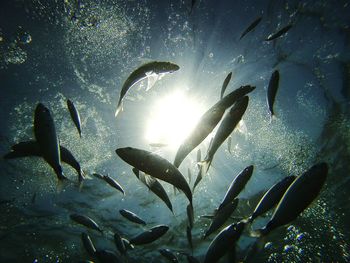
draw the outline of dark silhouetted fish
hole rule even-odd
[[[15,158],[24,157],[35,156],[42,157],[42,152],[41,154],[40,148],[37,142],[35,141],[27,141],[25,142],[21,142],[12,146],[12,151],[5,155],[4,158],[7,159],[11,159]],[[61,161],[69,165],[77,171],[78,175],[79,182],[83,181],[85,179],[85,175],[79,163],[68,149],[63,146],[60,146],[60,149]]]
[[[71,214],[70,217],[72,220],[87,227],[98,231],[102,233],[103,232],[102,230],[96,222],[89,217],[84,215],[78,214]]]
[[[284,27],[275,33],[269,35],[265,40],[266,41],[270,41],[275,39],[283,35],[291,29],[292,25],[291,24]]]
[[[83,244],[85,249],[88,253],[91,256],[95,256],[96,250],[96,249],[89,235],[85,233],[82,233],[81,237],[82,239]]]
[[[165,159],[158,155],[147,151],[135,148],[127,147],[123,148],[116,149],[117,155],[126,162],[139,170],[149,175],[164,181],[171,184],[177,188],[183,191],[192,206],[192,194],[189,186],[185,178],[175,166]]]
[[[67,102],[67,106],[69,110],[71,118],[73,121],[78,131],[80,138],[81,136],[81,122],[80,115],[78,111],[71,100],[68,99]]]
[[[68,179],[64,175],[62,170],[60,152],[59,142],[55,127],[54,121],[49,111],[42,103],[38,103],[35,110],[34,123],[34,132],[35,138],[40,148],[43,157],[46,161],[54,170],[59,180]]]
[[[270,220],[265,227],[257,231],[257,235],[266,235],[274,229],[278,227],[289,223],[297,218],[312,202],[316,198],[320,192],[322,187],[326,180],[328,171],[328,167],[326,163],[319,163],[310,168],[310,169],[301,175],[296,178],[289,187],[278,204]]]
[[[268,87],[267,92],[267,103],[269,111],[270,116],[271,120],[273,115],[274,117],[274,113],[273,106],[278,88],[279,86],[279,71],[277,70],[275,70],[271,76]]]
[[[241,39],[248,33],[251,31],[261,22],[262,18],[263,17],[259,17],[251,23],[244,31],[241,35],[240,38]]]
[[[175,157],[174,164],[178,168],[182,162],[188,154],[202,142],[213,130],[220,121],[226,109],[233,105],[236,101],[247,94],[255,89],[255,87],[249,86],[243,86],[239,88],[227,95],[205,112],[200,119],[193,130],[180,146],[177,152]]]
[[[187,224],[186,230],[186,234],[189,246],[190,246],[191,250],[192,252],[193,250],[193,243],[192,238],[191,227],[188,225]]]
[[[188,204],[186,210],[187,210],[187,214],[189,225],[191,229],[193,228],[194,220],[194,213],[193,208],[191,204]]]
[[[295,180],[296,176],[289,176],[284,178],[280,181],[271,187],[264,195],[259,202],[254,210],[253,214],[250,216],[248,221],[251,222],[257,217],[265,213],[271,209],[276,205],[277,205],[288,188],[294,180]]]
[[[109,185],[113,187],[124,194],[122,195],[125,195],[124,189],[122,187],[116,180],[107,175],[104,175],[103,177],[103,181],[104,179]]]
[[[120,214],[127,219],[132,222],[139,224],[146,225],[146,222],[139,217],[139,216],[132,212],[128,210],[124,209],[120,210],[119,209]]]
[[[240,237],[243,231],[245,224],[241,222],[238,222],[240,223],[230,225],[221,231],[214,239],[209,246],[209,247],[204,260],[204,263],[214,263],[216,262],[223,256],[228,252],[228,250],[235,246],[235,245],[237,241]]]
[[[210,234],[214,232],[222,226],[229,218],[233,212],[236,208],[238,204],[238,199],[234,199],[234,200],[226,205],[216,212],[210,225],[204,236],[204,238],[208,237]]]
[[[215,135],[211,144],[210,145],[203,163],[202,164],[203,171],[207,172],[209,168],[215,154],[217,150],[220,146],[227,138],[233,131],[241,119],[247,108],[249,99],[246,95],[245,97],[240,98],[225,116],[222,121]]]
[[[103,250],[97,250],[95,254],[98,259],[101,263],[121,263],[122,261],[119,257],[114,251],[107,250],[101,249]]]
[[[179,70],[179,66],[175,64],[168,62],[161,62],[156,61],[148,63],[147,63],[141,66],[131,73],[127,79],[124,83],[121,90],[119,99],[117,107],[115,114],[116,117],[118,114],[122,109],[122,101],[128,90],[134,85],[143,79],[151,77],[155,75],[159,76],[160,74],[171,73],[175,71]]]
[[[226,77],[224,81],[222,86],[220,95],[220,99],[222,99],[226,89],[230,81],[232,76],[232,72],[230,72]]]
[[[127,250],[125,246],[124,242],[122,238],[119,234],[120,233],[115,232],[114,237],[114,241],[118,250],[119,251],[121,255],[126,255]]]
[[[175,254],[169,249],[159,249],[160,254],[168,260],[168,261],[176,263],[178,262],[178,260]]]
[[[132,170],[139,180],[145,184],[149,189],[151,191],[161,199],[166,205],[170,210],[173,213],[172,205],[170,200],[166,192],[160,182],[156,179],[142,173],[142,174],[135,168],[132,169]]]
[[[233,201],[239,194],[242,191],[249,180],[250,179],[254,169],[254,165],[251,165],[242,170],[233,180],[230,185],[220,205],[219,206],[218,210],[220,210],[225,206]]]
[[[157,226],[156,226],[147,231],[146,231],[131,239],[130,238],[130,243],[134,245],[139,245],[151,243],[156,240],[163,236],[169,229],[169,227],[165,225],[159,225]]]

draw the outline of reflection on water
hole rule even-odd
[[[142,1],[120,0],[92,1],[69,0],[59,1],[1,1],[0,22],[0,37],[1,111],[0,154],[8,153],[12,144],[33,139],[33,112],[37,102],[41,101],[51,110],[61,144],[72,151],[89,177],[79,191],[76,172],[67,165],[62,166],[71,182],[60,187],[51,168],[39,157],[0,161],[1,174],[0,195],[0,262],[75,262],[89,257],[81,242],[81,232],[88,232],[97,247],[116,250],[113,238],[115,230],[128,239],[157,224],[166,224],[170,226],[168,233],[160,240],[128,252],[130,262],[162,262],[157,249],[168,248],[181,252],[189,251],[186,235],[186,201],[182,194],[174,194],[173,187],[162,183],[172,202],[175,215],[133,175],[131,168],[119,159],[114,152],[116,148],[130,146],[154,151],[172,162],[177,147],[152,147],[144,137],[154,106],[176,87],[186,87],[186,95],[198,102],[202,113],[217,102],[223,80],[231,70],[234,76],[227,88],[227,93],[242,85],[249,84],[258,87],[250,96],[249,106],[243,118],[245,127],[231,134],[231,154],[224,143],[219,149],[208,173],[194,191],[195,224],[192,232],[194,243],[194,255],[203,259],[211,239],[200,239],[211,222],[198,216],[211,213],[219,204],[233,177],[246,166],[254,164],[256,170],[240,196],[241,200],[233,216],[240,219],[249,216],[265,190],[284,176],[300,174],[316,162],[327,161],[330,167],[328,179],[317,201],[291,224],[273,231],[267,238],[265,246],[253,259],[257,262],[346,262],[350,261],[349,248],[349,161],[350,157],[349,82],[350,36],[348,25],[350,7],[348,1],[312,1],[308,2],[290,1],[233,2],[229,1],[197,1],[190,14],[191,1]],[[135,68],[151,60],[171,61],[179,65],[181,70],[171,76],[159,80],[151,90],[145,92],[145,83],[134,86],[125,97],[125,110],[115,120],[114,112],[122,83]],[[281,71],[280,85],[275,104],[276,118],[270,124],[266,106],[266,87],[273,69]],[[94,218],[105,231],[103,236],[74,223],[68,216],[73,213],[82,213]],[[66,105],[67,97],[73,101],[81,115],[83,134],[81,140],[71,120]],[[125,197],[93,176],[94,171],[117,179],[126,191]],[[118,214],[119,209],[127,209],[137,213],[148,223],[146,227],[131,224]],[[236,257],[242,260],[254,240],[246,230],[238,243]],[[197,170],[196,148],[184,161],[179,170],[186,176],[189,168],[195,177]],[[282,38],[270,43],[263,42],[267,35],[292,22],[294,27]],[[239,41],[239,36],[246,26],[261,14],[264,18],[259,25]],[[263,226],[269,218],[264,216],[253,224],[253,229]],[[205,156],[210,138],[198,146]],[[230,261],[227,256],[222,262]],[[179,255],[182,262],[186,259]],[[179,111],[183,109],[179,102]]]

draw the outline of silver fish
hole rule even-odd
[[[277,70],[275,70],[271,76],[268,87],[267,92],[267,103],[270,115],[270,117],[274,116],[274,113],[273,106],[278,88],[279,86],[279,71]]]
[[[139,180],[145,184],[149,189],[151,191],[161,199],[166,205],[170,210],[173,214],[173,210],[171,202],[166,192],[160,182],[156,179],[150,176],[144,174],[140,174],[139,170],[138,170],[135,168],[132,169],[132,170]]]
[[[241,39],[248,33],[251,31],[261,22],[262,18],[263,17],[259,17],[251,23],[244,31],[241,35],[240,38]]]
[[[278,227],[289,223],[297,218],[312,202],[316,198],[320,192],[326,180],[328,172],[328,165],[323,162],[313,166],[307,171],[301,175],[297,177],[289,187],[278,204],[276,209],[270,220],[263,229],[258,230],[258,235],[266,235],[274,229]]]
[[[176,263],[178,262],[178,260],[175,254],[169,249],[159,249],[160,254],[167,259],[168,259],[168,261]]]
[[[222,99],[226,89],[230,81],[232,76],[232,72],[230,72],[226,77],[222,85],[220,96],[220,99]]]
[[[71,214],[70,217],[72,220],[87,227],[98,231],[102,233],[103,232],[101,228],[99,226],[94,220],[87,216],[79,214]]]
[[[125,192],[121,185],[114,179],[107,175],[104,175],[103,178],[108,184],[116,189],[125,195]]]
[[[55,127],[54,121],[49,111],[42,103],[38,103],[35,110],[34,123],[34,132],[35,138],[38,143],[43,157],[46,161],[54,170],[59,180],[68,179],[64,175],[62,170],[60,152],[59,142]]]
[[[73,121],[78,131],[80,138],[81,136],[81,122],[80,115],[78,111],[71,100],[68,99],[67,102],[67,106],[69,110],[71,118]]]
[[[183,191],[192,206],[192,194],[189,186],[185,178],[175,166],[165,159],[158,155],[147,151],[135,148],[128,147],[116,149],[117,155],[126,162],[139,170],[144,172],[149,175],[164,181],[171,184],[177,188]]]
[[[252,173],[253,173],[254,167],[252,164],[244,169],[234,178],[229,187],[220,205],[219,206],[218,210],[220,210],[225,206],[234,200],[243,189],[251,177]]]
[[[125,246],[124,242],[122,238],[119,234],[120,233],[115,232],[114,237],[114,241],[118,250],[121,253],[119,254],[125,255],[127,250]]]
[[[232,248],[240,237],[243,231],[245,224],[241,222],[238,222],[240,223],[230,225],[221,231],[214,239],[210,244],[205,257],[204,262],[205,263],[214,263],[216,262],[223,256],[228,252],[228,250]]]
[[[134,245],[138,245],[147,244],[152,242],[158,239],[164,235],[169,229],[169,227],[165,225],[158,225],[142,233],[131,239],[130,238],[130,243]]]
[[[243,96],[245,97],[240,98],[225,116],[222,121],[214,137],[212,142],[209,147],[204,161],[202,165],[203,171],[207,172],[209,168],[215,154],[217,150],[220,146],[227,138],[233,131],[241,119],[247,108],[249,100],[248,96]]]
[[[81,236],[84,247],[90,256],[94,256],[96,252],[96,249],[89,235],[85,233],[84,234],[83,232]]]
[[[292,24],[288,25],[284,27],[275,33],[269,35],[265,40],[266,41],[270,41],[275,39],[283,35],[287,32],[292,28]]]
[[[128,210],[124,209],[120,210],[119,209],[120,214],[127,219],[132,222],[139,224],[146,225],[146,222],[137,215],[134,213]]]
[[[210,225],[204,236],[204,238],[208,237],[210,234],[214,232],[222,226],[229,218],[233,212],[236,208],[238,204],[238,199],[236,198],[231,202],[226,205],[216,212]]]
[[[192,131],[180,146],[178,150],[173,164],[178,168],[182,162],[188,154],[202,142],[213,130],[220,121],[226,109],[233,105],[236,101],[247,94],[255,89],[255,87],[249,86],[243,86],[239,88],[227,95],[205,112],[200,119],[195,127]]]
[[[131,73],[127,79],[124,83],[121,90],[117,107],[115,114],[116,117],[118,114],[122,109],[122,101],[127,92],[131,87],[137,83],[153,74],[160,74],[171,73],[175,71],[179,70],[179,66],[175,64],[168,62],[164,62],[152,61],[154,62],[147,63],[141,66]]]
[[[11,147],[12,151],[5,155],[4,156],[5,159],[11,159],[16,158],[33,156],[42,157],[42,154],[39,146],[37,142],[35,141],[27,141],[25,142],[21,142],[17,144],[16,144]],[[68,149],[61,145],[60,144],[60,149],[61,161],[69,165],[76,170],[78,174],[78,178],[79,182],[82,182],[85,178],[85,174],[80,165],[73,155]]]
[[[248,221],[251,222],[257,217],[265,213],[274,207],[279,202],[289,186],[290,186],[293,181],[295,180],[296,176],[289,176],[284,178],[280,181],[272,186],[264,195],[259,202],[253,212]]]

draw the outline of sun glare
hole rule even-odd
[[[182,142],[194,127],[201,116],[203,112],[200,104],[188,96],[184,92],[176,91],[160,99],[155,104],[152,110],[150,118],[147,123],[146,138],[149,144],[166,145],[174,149],[178,148]]]

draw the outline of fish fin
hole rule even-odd
[[[157,74],[153,72],[149,73],[146,73],[147,79],[147,86],[146,91],[150,90],[154,85],[157,81],[158,80],[161,78],[160,75],[161,74]]]
[[[276,120],[277,118],[273,112],[271,115],[270,113],[270,117],[269,124],[271,124],[273,120]]]
[[[207,159],[206,160],[199,162],[198,163],[199,167],[200,165],[201,172],[202,174],[206,174],[208,171],[211,164],[211,160]]]
[[[120,101],[118,104],[115,114],[115,116],[116,118],[118,114],[122,111],[123,111],[123,102]]]

